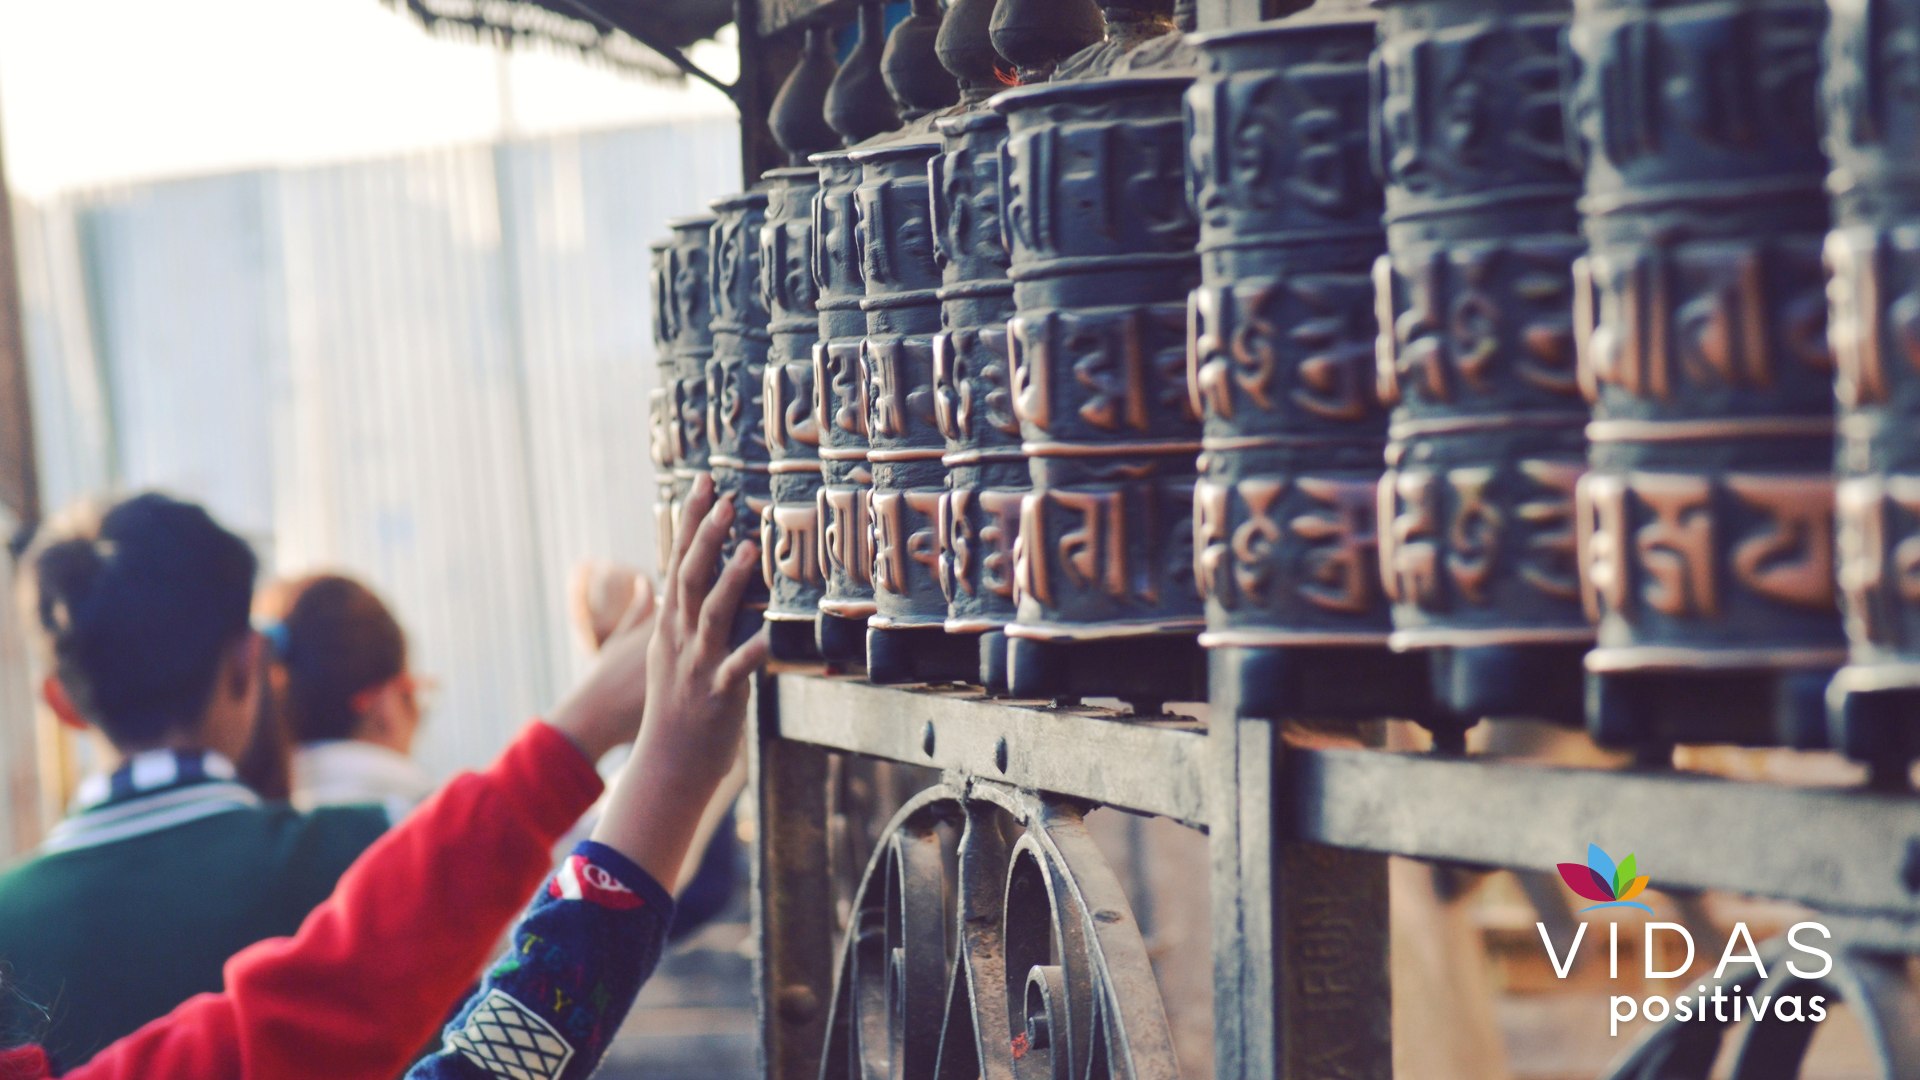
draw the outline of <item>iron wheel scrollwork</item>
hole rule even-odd
[[[1178,1075],[1172,1037],[1146,947],[1119,880],[1101,856],[1087,827],[1083,805],[975,782],[964,792],[942,785],[911,798],[890,822],[861,882],[837,972],[822,1077],[1017,1080],[1170,1080]]]

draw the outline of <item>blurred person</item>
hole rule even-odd
[[[686,524],[672,549],[656,626],[649,627],[650,595],[639,594],[604,646],[594,672],[545,722],[533,724],[487,773],[459,778],[367,854],[295,938],[263,942],[232,960],[224,993],[203,995],[109,1048],[87,1065],[63,1074],[69,1080],[227,1080],[305,1076],[374,1079],[395,1075],[463,986],[464,977],[547,867],[546,848],[599,791],[593,760],[638,729],[639,742],[614,784],[602,822],[547,882],[515,931],[514,943],[447,1028],[440,1049],[408,1071],[409,1080],[520,1076],[582,1080],[593,1073],[659,956],[674,904],[659,883],[676,879],[694,844],[699,818],[741,746],[748,680],[767,657],[764,632],[729,652],[727,633],[748,583],[759,573],[756,546],[747,542],[721,570],[716,559],[734,509],[731,498],[713,504],[711,482],[700,481],[691,495]],[[0,1078],[38,1080],[56,1075],[40,1046],[0,1050]]]
[[[261,694],[264,645],[249,623],[257,563],[248,545],[198,507],[155,493],[127,498],[98,515],[79,511],[52,525],[30,551],[21,578],[23,607],[46,673],[40,695],[62,723],[97,736],[109,770],[80,784],[71,812],[25,862],[0,876],[0,1040],[38,1040],[70,1065],[197,994],[220,988],[222,965],[242,947],[295,930],[357,856],[389,828],[388,815],[379,808],[336,808],[305,814],[266,800],[236,781],[235,759],[249,744]]]
[[[396,822],[434,790],[433,780],[411,755],[434,684],[410,670],[406,634],[382,599],[362,583],[338,574],[317,574],[271,589],[262,630],[270,651],[268,708],[290,742],[290,799],[297,809],[360,804],[380,804]]]

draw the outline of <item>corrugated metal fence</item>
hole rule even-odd
[[[389,597],[411,634],[419,669],[442,678],[446,688],[420,754],[437,772],[484,762],[522,721],[562,693],[583,663],[565,632],[564,573],[583,555],[653,564],[645,393],[652,372],[647,243],[667,220],[738,184],[735,128],[711,119],[436,151],[387,160],[179,180],[91,193],[23,210],[20,244],[43,476],[49,505],[103,492],[160,488],[205,502],[282,573],[332,566],[366,577]]]

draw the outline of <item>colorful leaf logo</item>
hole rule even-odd
[[[1617,864],[1598,844],[1590,844],[1586,864],[1560,862],[1556,867],[1567,886],[1581,897],[1598,902],[1595,906],[1629,905],[1652,911],[1643,904],[1632,903],[1646,888],[1650,879],[1647,875],[1638,875],[1636,857],[1631,853]]]

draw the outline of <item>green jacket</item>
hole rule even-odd
[[[163,752],[140,755],[120,771],[82,791],[82,808],[52,831],[41,851],[0,878],[0,1046],[38,1041],[63,1070],[80,1064],[109,1043],[169,1011],[192,995],[222,989],[222,965],[234,952],[263,939],[292,933],[358,855],[390,824],[384,809],[346,806],[302,814],[283,804],[264,802],[232,780],[231,766],[218,756]]]

